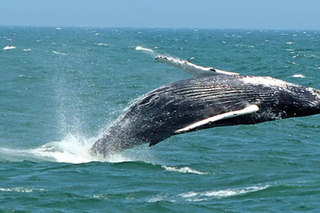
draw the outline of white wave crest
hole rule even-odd
[[[298,78],[304,78],[306,77],[302,74],[295,74],[291,77]]]
[[[99,46],[103,46],[108,47],[109,45],[105,43],[95,43],[95,45]]]
[[[151,49],[140,46],[136,46],[138,47],[134,48],[138,51],[142,51],[149,52],[153,53],[154,51]]]
[[[65,55],[63,56],[67,55],[68,55],[68,54],[56,51],[52,51],[52,53],[59,55]]]
[[[207,173],[195,170],[188,167],[177,168],[177,167],[162,166],[162,168],[163,168],[168,171],[171,171],[183,173],[190,173],[202,175],[208,174]]]
[[[155,196],[151,198],[148,199],[147,202],[152,203],[154,203],[165,200],[167,197],[167,195],[159,195]]]
[[[26,193],[30,193],[36,191],[47,191],[44,189],[29,188],[21,187],[14,187],[12,188],[0,188],[0,192],[15,192]]]
[[[243,189],[233,189],[219,190],[213,191],[199,192],[195,192],[193,191],[185,193],[179,194],[179,197],[182,197],[187,199],[187,201],[192,202],[196,202],[203,201],[207,200],[211,198],[218,198],[218,199],[227,197],[238,196],[250,193],[264,190],[270,187],[271,186],[267,185],[265,186],[256,186],[250,187]]]
[[[16,49],[16,47],[14,46],[8,46],[8,45],[4,47],[3,50],[9,50]]]

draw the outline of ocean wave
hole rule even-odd
[[[147,199],[147,202],[152,203],[164,201],[166,202],[170,202],[174,203],[178,201],[195,202],[201,202],[210,200],[215,199],[221,199],[230,197],[243,196],[247,194],[253,193],[257,192],[262,191],[270,187],[269,185],[264,185],[266,186],[257,186],[249,187],[241,189],[232,189],[220,190],[208,191],[200,192],[192,191],[175,195],[165,194],[159,194],[151,197]]]
[[[0,192],[15,192],[26,193],[30,193],[36,191],[46,191],[45,189],[29,188],[21,187],[5,188],[1,188],[0,186]]]
[[[167,197],[167,195],[157,195],[155,196],[148,199],[147,198],[147,202],[152,203],[154,203],[162,201],[166,199]]]
[[[180,194],[179,193],[179,197],[185,198],[187,201],[192,202],[198,202],[208,200],[212,198],[216,198],[219,199],[228,197],[241,196],[246,194],[264,190],[270,187],[269,185],[264,185],[266,186],[255,186],[242,189],[234,189],[218,190],[212,191],[198,192],[192,191]]]
[[[103,46],[108,47],[109,45],[105,43],[95,43],[95,45],[99,46]]]
[[[153,53],[154,51],[151,49],[140,46],[136,46],[138,47],[134,48],[138,51],[142,51],[149,52]]]
[[[176,167],[163,166],[161,167],[168,171],[178,172],[181,173],[189,173],[202,175],[206,175],[208,173],[199,171],[189,168],[190,167],[186,167],[178,168]]]
[[[59,55],[65,55],[63,56],[67,55],[68,55],[68,54],[56,51],[52,51],[52,53]]]
[[[29,52],[33,50],[29,48],[28,48],[27,49],[23,49],[24,52]]]
[[[8,46],[8,45],[4,47],[3,50],[12,50],[17,48],[14,46]]]
[[[295,74],[291,77],[298,78],[305,78],[305,75],[301,74]]]

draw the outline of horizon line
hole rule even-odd
[[[0,27],[5,27],[12,28],[16,27],[21,28],[25,27],[26,28],[30,27],[31,28],[60,28],[60,29],[67,28],[78,28],[107,29],[157,29],[178,30],[247,30],[264,31],[262,30],[271,31],[320,31],[320,29],[307,29],[287,28],[241,28],[236,27],[228,28],[230,27],[225,28],[197,27],[136,27],[120,26],[122,27],[110,26],[63,26],[55,25],[57,26],[50,25],[46,26],[42,25],[0,25]]]

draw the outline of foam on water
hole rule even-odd
[[[249,187],[242,189],[233,189],[219,190],[200,192],[190,191],[190,192],[179,194],[180,197],[186,198],[187,201],[191,202],[195,202],[204,201],[213,198],[223,198],[237,196],[244,195],[246,194],[264,190],[270,187],[269,185],[264,185],[266,186],[257,186]]]
[[[252,193],[262,191],[270,187],[270,185],[266,185],[262,186],[253,186],[241,189],[233,189],[217,190],[200,192],[192,191],[184,193],[181,193],[177,195],[159,194],[147,199],[147,202],[152,203],[164,201],[166,201],[174,203],[182,199],[183,201],[190,202],[201,202],[208,201],[214,199],[221,199],[231,197],[241,196]]]
[[[207,174],[207,173],[195,170],[188,167],[184,167],[180,168],[176,167],[164,166],[161,167],[168,171],[170,171],[182,173],[190,173],[194,174],[203,175]]]
[[[25,193],[29,193],[37,191],[47,191],[44,189],[31,188],[21,187],[14,187],[12,188],[0,188],[0,192],[12,192]]]

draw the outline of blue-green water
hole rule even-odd
[[[111,124],[134,99],[155,88],[191,76],[165,64],[158,63],[153,59],[158,53],[186,59],[197,64],[253,75],[270,76],[308,86],[319,88],[320,74],[320,31],[201,30],[145,29],[38,28],[0,27],[0,34],[0,104],[0,212],[293,212],[318,212],[320,205],[320,125],[319,116],[287,119],[255,125],[215,128],[172,137],[150,148],[146,144],[102,161],[87,154],[88,149],[103,133],[107,126]]]

